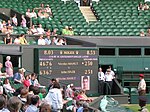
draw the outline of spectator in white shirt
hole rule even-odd
[[[31,14],[30,12],[31,18],[37,18],[37,15],[34,9],[33,8]]]
[[[51,16],[52,16],[52,12],[50,6],[49,8],[49,4],[48,6],[47,4],[45,9],[47,13]]]
[[[146,84],[144,78],[144,74],[141,74],[139,75],[140,81],[138,85],[138,88],[139,96],[145,95],[146,93]]]
[[[18,21],[16,15],[17,14],[15,14],[12,19],[12,24],[13,26],[17,26],[18,25]]]
[[[43,35],[40,35],[39,39],[38,40],[38,45],[45,45],[45,40],[43,39]]]
[[[28,7],[26,14],[27,17],[31,18],[31,13],[29,8]]]
[[[41,23],[40,25],[39,23],[39,27],[37,29],[38,34],[45,34],[44,28],[43,30]]]
[[[102,68],[99,68],[98,75],[98,90],[101,95],[105,94],[104,93],[104,86],[105,76],[103,72],[102,73]]]

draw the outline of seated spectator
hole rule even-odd
[[[15,91],[14,87],[13,89],[11,85],[10,86],[9,78],[5,78],[3,83],[3,87],[5,90],[5,92],[10,93],[8,92],[12,93],[16,92]]]
[[[31,30],[31,29],[30,27],[27,31],[28,36],[29,35],[32,35],[33,34]]]
[[[39,87],[40,85],[37,79],[37,77],[35,73],[32,73],[31,76],[30,80],[30,84],[35,86]]]
[[[6,23],[7,29],[11,29],[12,31],[13,27],[10,20],[8,20],[7,25]]]
[[[16,45],[20,44],[20,41],[19,36],[17,36],[14,41],[14,44],[18,44]]]
[[[48,16],[52,16],[52,12],[50,7],[48,6],[50,5],[46,5],[45,11],[50,15]]]
[[[16,15],[17,14],[15,14],[12,19],[12,24],[13,26],[17,26],[18,25],[18,21]]]
[[[66,98],[70,98],[68,99],[72,98],[71,99],[75,96],[74,95],[73,87],[74,89],[73,84],[71,84],[67,86],[66,93]]]
[[[66,26],[65,27],[62,31],[62,35],[69,35],[69,28],[70,27]]]
[[[37,29],[38,34],[45,34],[44,28],[43,30],[41,23],[40,25],[39,23],[39,27]]]
[[[29,92],[27,88],[23,88],[21,91],[21,92],[18,96],[18,97],[21,101],[23,105],[24,104],[27,102],[28,91]]]
[[[38,45],[46,45],[44,38],[43,40],[43,35],[40,35],[39,39],[38,40]]]
[[[24,74],[25,70],[26,69],[22,68],[20,69],[19,69],[17,73],[14,74],[14,78],[12,79],[14,79],[14,83],[19,84],[23,82],[25,78],[24,79]]]
[[[10,37],[10,33],[7,33],[6,37],[4,39],[4,43],[7,44],[12,44],[12,37]]]
[[[7,103],[7,99],[6,96],[1,94],[0,97],[0,112],[9,112],[9,111],[6,107]]]
[[[37,15],[34,9],[33,8],[31,14],[30,12],[31,18],[37,18]]]
[[[27,22],[23,14],[21,17],[21,25],[22,27],[26,27]]]
[[[59,38],[56,44],[57,45],[66,45],[66,39],[62,38]]]
[[[69,28],[69,35],[73,36],[74,34],[74,32],[71,26]]]
[[[28,8],[26,12],[26,16],[30,18],[32,18],[31,15],[30,9]]]
[[[20,99],[15,96],[11,97],[8,101],[7,106],[9,111],[12,112],[19,112],[21,108],[22,104],[20,100],[18,100]]]
[[[31,31],[33,35],[37,35],[38,33],[37,28],[36,30],[35,25],[33,25],[32,24]]]
[[[39,16],[37,17],[44,18],[45,18],[44,14],[43,14],[41,9],[39,10],[37,15]]]
[[[53,37],[52,40],[51,44],[54,45],[56,45],[58,40],[58,38],[57,37]]]
[[[147,32],[146,36],[150,36],[150,29],[148,29]]]
[[[46,33],[46,36],[51,36],[51,32],[49,28]]]
[[[149,10],[149,8],[148,4],[145,3],[143,7],[144,10]]]
[[[29,44],[28,43],[25,37],[25,34],[21,34],[19,38],[20,42],[20,44],[25,45]]]
[[[52,33],[53,36],[57,36],[57,29],[54,29]]]
[[[24,86],[28,88],[30,85],[29,75],[25,75],[25,80],[23,82]]]
[[[45,45],[51,45],[51,41],[50,36],[47,36],[45,39]]]
[[[9,32],[6,25],[4,26],[3,27],[1,31],[3,31],[1,32],[5,34],[9,33]]]
[[[0,65],[0,77],[6,77],[7,75],[7,73],[6,72],[2,73],[1,69],[3,68],[3,64],[1,62]]]
[[[144,31],[141,31],[140,34],[141,37],[144,37],[145,35]]]
[[[44,17],[44,18],[48,18],[49,16],[49,15],[46,11],[45,9],[43,13]]]
[[[25,112],[38,112],[39,111],[38,107],[40,103],[40,101],[39,96],[35,95],[33,97],[32,95],[31,101],[31,105],[29,105],[29,106],[26,110]]]
[[[138,6],[138,10],[144,10],[143,5],[141,2]]]

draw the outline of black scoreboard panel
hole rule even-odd
[[[35,49],[35,70],[39,75],[40,76],[39,78],[40,82],[44,85],[48,85],[51,78],[55,78],[59,79],[60,83],[67,84],[73,83],[75,87],[79,89],[83,88],[83,78],[85,77],[87,78],[88,76],[88,88],[86,88],[90,93],[98,91],[97,90],[97,80],[98,62],[98,52],[96,48],[47,48],[43,49],[38,48],[40,49]]]

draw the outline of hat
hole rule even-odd
[[[49,7],[49,5],[47,5],[45,6]]]
[[[139,74],[139,77],[144,77],[144,74]]]
[[[22,72],[26,72],[26,69],[22,68],[21,67],[22,71]]]

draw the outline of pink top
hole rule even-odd
[[[22,27],[26,27],[26,19],[24,18],[22,18],[22,22],[21,23]]]
[[[12,62],[8,60],[8,61],[5,62],[6,70],[7,76],[8,74],[11,78],[13,75],[13,69]]]

